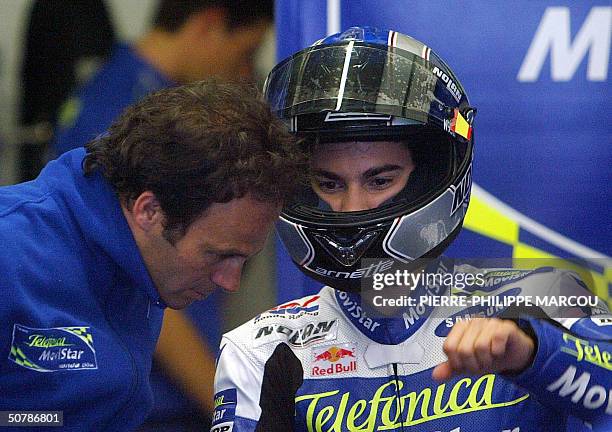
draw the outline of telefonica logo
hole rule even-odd
[[[376,430],[388,430],[417,425],[438,419],[477,411],[507,407],[521,402],[528,398],[530,394],[525,394],[515,399],[493,402],[493,390],[496,377],[492,373],[475,379],[464,378],[447,388],[447,384],[441,384],[434,388],[425,387],[419,391],[411,391],[400,396],[399,406],[403,407],[401,414],[397,413],[398,400],[397,395],[401,394],[404,382],[393,380],[383,384],[375,391],[370,400],[361,400],[351,401],[351,391],[341,394],[339,389],[321,393],[296,396],[296,407],[303,403],[309,404],[305,410],[308,430]]]
[[[29,342],[25,344],[31,347],[47,348],[56,347],[66,347],[74,345],[72,344],[68,344],[65,337],[56,338],[48,337],[38,334],[34,334],[29,336]]]
[[[585,361],[597,366],[612,371],[612,353],[600,347],[598,344],[581,339],[568,334],[563,334],[563,340],[571,346],[562,346],[560,350],[575,357],[578,362]]]

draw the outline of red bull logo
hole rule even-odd
[[[313,366],[311,372],[311,376],[324,376],[335,375],[349,372],[353,372],[357,370],[356,350],[354,346],[350,344],[339,344],[330,346],[313,348]]]
[[[355,358],[354,349],[352,350],[334,346],[331,347],[315,357],[315,361],[319,361],[324,360],[332,362],[335,362],[343,358],[347,357],[351,357]]]

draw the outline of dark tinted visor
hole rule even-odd
[[[267,79],[265,89],[266,96],[274,111],[283,118],[329,110],[333,111],[382,113],[418,121],[424,124],[434,120],[439,127],[453,109],[466,99],[463,89],[451,72],[404,50],[365,43],[349,42],[348,44],[315,46],[302,51],[287,59],[274,68]]]

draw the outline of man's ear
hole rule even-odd
[[[133,222],[144,231],[148,232],[157,227],[163,225],[165,217],[160,204],[154,193],[150,191],[143,191],[135,200],[131,209],[132,217]]]

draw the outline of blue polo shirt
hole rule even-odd
[[[116,196],[110,186],[100,174],[85,177],[80,166],[85,153],[82,148],[67,153],[57,160],[49,163],[35,181],[0,188],[0,269],[3,298],[0,304],[0,410],[30,410],[63,411],[64,431],[132,430],[144,421],[152,406],[153,400],[149,379],[151,360],[161,327],[164,306],[145,266]]]

